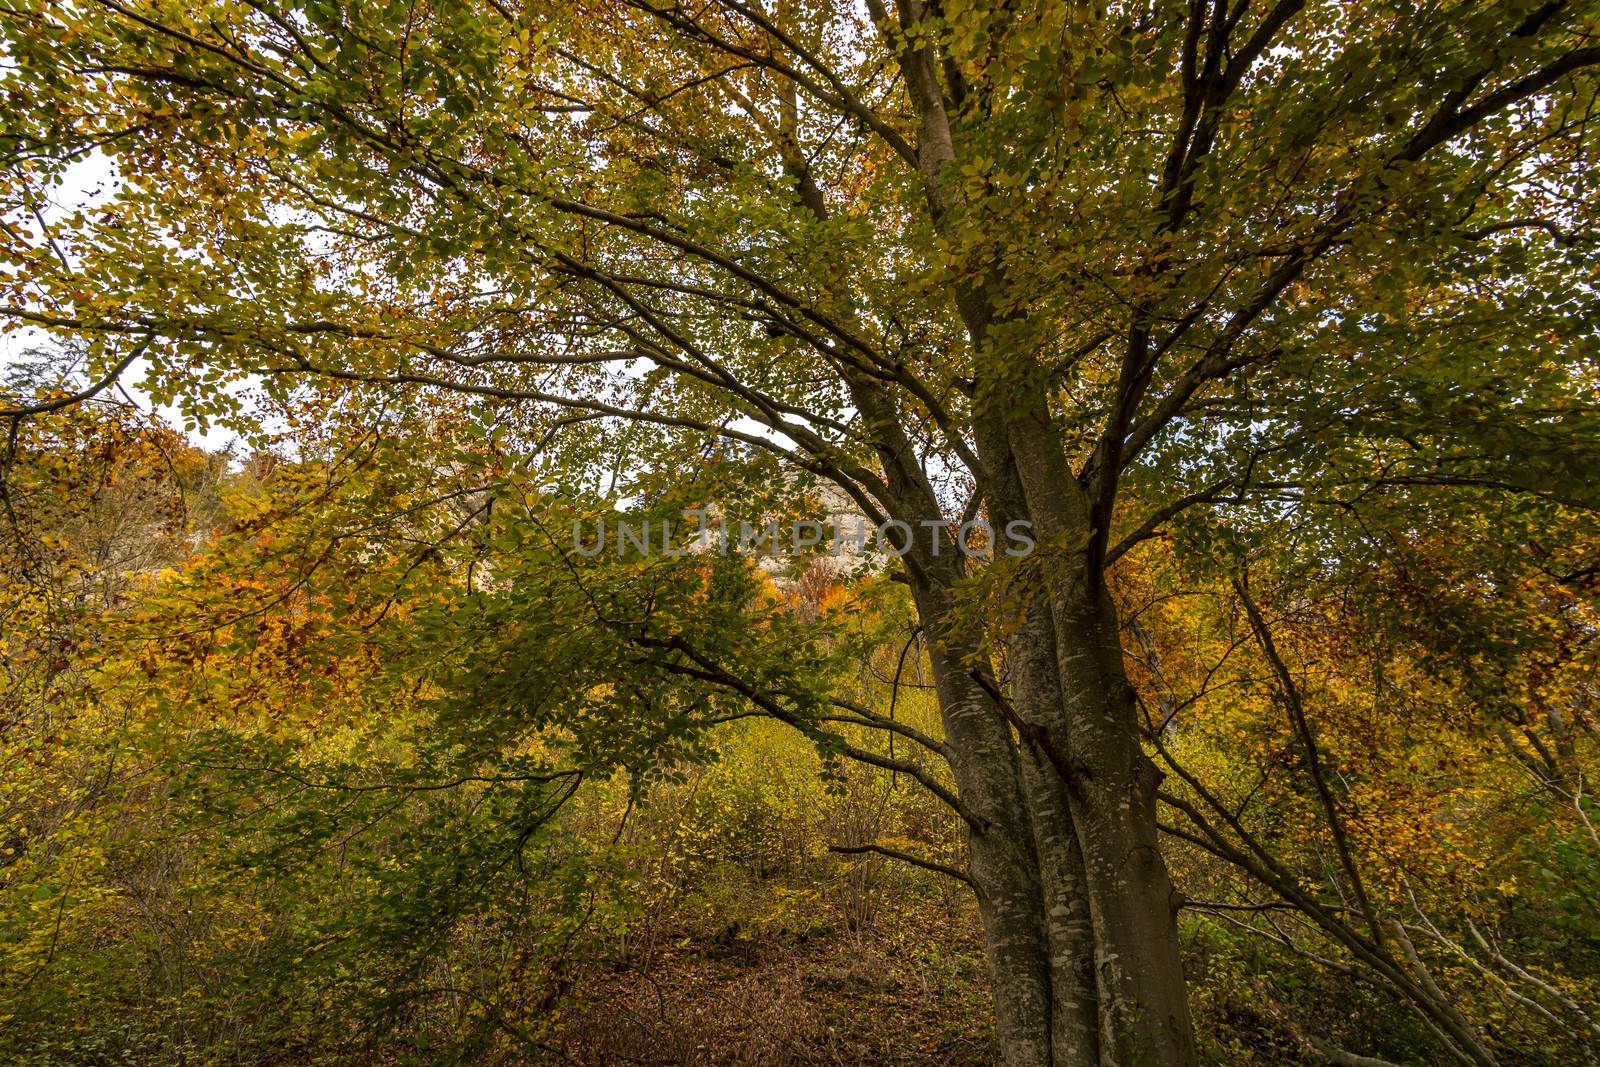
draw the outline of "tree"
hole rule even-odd
[[[466,394],[498,414],[509,440],[572,473],[620,440],[668,468],[721,439],[836,483],[872,520],[903,522],[901,564],[926,635],[987,944],[1001,1041],[1009,1065],[1191,1064],[1195,1052],[1156,817],[1161,772],[1149,753],[1106,575],[1128,551],[1192,509],[1353,507],[1368,486],[1421,484],[1550,493],[1544,473],[1507,467],[1529,440],[1566,465],[1592,425],[1592,291],[1594,6],[1584,2],[1151,4],[777,3],[273,3],[100,3],[71,8],[35,3],[6,11],[7,307],[11,321],[84,339],[106,382],[142,355],[156,399],[181,399],[196,419],[239,417],[222,383],[252,375],[280,402],[316,382],[335,406]],[[995,528],[1030,521],[1040,549],[1026,560],[975,568],[952,543],[960,521],[982,513]],[[40,205],[76,160],[115,166],[115,196],[52,218]],[[1013,617],[992,643],[961,609],[973,578],[1003,591]],[[735,670],[683,646],[676,662],[761,703]],[[1340,498],[1321,499],[1327,456],[1340,459]],[[1440,1011],[1434,1025],[1469,1050],[1459,1019]]]
[[[1118,576],[1117,589],[1135,626],[1140,692],[1162,723],[1158,757],[1175,775],[1163,792],[1171,834],[1192,846],[1177,863],[1188,909],[1223,931],[1256,935],[1285,961],[1253,982],[1277,1025],[1327,1062],[1358,1062],[1338,1021],[1302,1028],[1317,1007],[1300,996],[1298,1025],[1271,989],[1304,993],[1294,975],[1296,956],[1341,984],[1383,985],[1390,1000],[1417,1015],[1446,1054],[1459,1061],[1587,1061],[1595,1023],[1582,1002],[1522,967],[1495,946],[1526,938],[1533,913],[1573,931],[1572,943],[1558,953],[1563,970],[1584,973],[1584,934],[1593,918],[1594,840],[1582,790],[1595,730],[1588,707],[1597,637],[1581,577],[1594,558],[1591,515],[1550,500],[1430,487],[1373,489],[1361,509],[1328,508],[1313,514],[1234,513],[1228,526],[1199,522],[1187,535],[1223,538],[1234,552],[1205,555],[1149,545]],[[1305,538],[1338,548],[1311,560],[1281,547]],[[1443,1036],[1435,1020],[1457,1014],[1459,1034]]]

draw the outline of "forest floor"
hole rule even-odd
[[[971,910],[886,915],[865,932],[832,931],[803,938],[754,938],[730,932],[711,940],[661,937],[651,951],[619,959],[609,970],[585,978],[583,999],[567,1013],[550,1062],[589,1065],[636,1064],[734,1065],[760,1067],[796,1064],[864,1065],[889,1064],[989,1067],[996,1062],[979,928]]]

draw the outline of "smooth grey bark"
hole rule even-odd
[[[1083,854],[1095,945],[1095,963],[1102,1039],[1100,1063],[1108,1067],[1138,1064],[1189,1065],[1196,1057],[1176,930],[1177,896],[1160,851],[1156,815],[1156,790],[1163,776],[1141,748],[1135,697],[1124,675],[1114,610],[1107,595],[1072,589],[1051,599],[1057,626],[1080,637],[1060,656],[1068,719],[1066,754],[1075,771],[1071,784],[1074,820]]]
[[[971,872],[984,922],[999,1032],[1007,1063],[1064,1067],[1190,1067],[1196,1055],[1176,936],[1176,896],[1159,852],[1155,808],[1159,772],[1143,751],[1133,690],[1124,675],[1119,623],[1102,579],[1079,547],[1045,560],[1047,588],[1006,640],[1010,707],[988,672],[980,647],[951,624],[962,563],[953,546],[935,556],[919,545],[904,557],[917,608],[931,636],[930,659],[958,788],[970,812]],[[1047,545],[1071,544],[1087,513],[1077,481],[1061,481],[1051,436],[1025,421],[983,435],[987,449],[1016,474],[990,468],[989,503],[995,519],[1030,516]],[[933,494],[891,427],[879,424],[894,513],[908,517],[937,512]],[[864,385],[857,396],[869,418],[883,398]],[[1018,443],[1035,451],[1017,456]]]
[[[1159,852],[1155,808],[1160,773],[1142,750],[1133,691],[1124,674],[1116,614],[1102,586],[1098,599],[1085,597],[1082,574],[1062,576],[1006,643],[1012,712],[1024,726],[1039,727],[1046,741],[1018,743],[993,691],[982,682],[976,647],[938,622],[933,626],[930,658],[960,795],[980,821],[970,828],[971,870],[985,927],[1001,1042],[1009,1065],[1047,1063],[1055,1067],[1189,1067],[1195,1052],[1176,934],[1176,895]],[[913,591],[924,622],[947,619],[955,600],[943,583],[912,577]]]
[[[1023,789],[1027,798],[1041,882],[1051,990],[1051,1058],[1056,1067],[1071,1067],[1099,1063],[1098,999],[1094,973],[1094,940],[1084,864],[1063,777],[1038,745],[1019,737]],[[1048,603],[1029,597],[1026,589],[1017,589],[1023,618],[1005,639],[1008,689],[1018,719],[1048,732],[1061,730],[1064,704],[1057,665],[1058,643]],[[997,418],[982,419],[977,437],[979,458],[987,467],[990,520],[998,531],[1028,515],[1023,489],[1010,455],[1005,427]]]
[[[968,826],[969,874],[976,887],[994,999],[997,1033],[1007,1067],[1060,1067],[1052,1046],[1053,995],[1043,887],[1027,803],[1020,785],[1020,766],[1007,724],[996,714],[990,697],[972,677],[964,660],[972,646],[936,629],[930,645],[930,661],[947,741],[955,754],[951,767],[963,802],[979,819]],[[924,588],[916,596],[923,619],[940,618],[948,608],[938,590]]]
[[[1083,858],[1067,799],[1053,767],[1037,751],[1025,750],[1022,755],[1023,782],[1031,813],[1035,847],[1039,860],[1051,987],[1051,1044],[1054,1067],[1071,1067],[1098,1063],[1099,1025],[1094,963],[1094,938]],[[1028,715],[1026,699],[1017,700],[1019,715]]]
[[[1105,1067],[1145,1064],[1155,1067],[1190,1067],[1196,1054],[1176,930],[1177,896],[1160,853],[1155,800],[1162,774],[1143,750],[1137,699],[1125,673],[1119,621],[1094,553],[1094,532],[1089,494],[1069,469],[1043,404],[1008,421],[1011,449],[1040,542],[1055,558],[1047,558],[1049,609],[1055,630],[1064,722],[1054,738],[1066,765],[1062,769],[1083,861],[1095,946],[1094,962],[1100,1026],[1100,1063]]]
[[[981,646],[951,625],[957,584],[965,573],[961,555],[942,529],[939,550],[914,538],[903,556],[917,612],[929,637],[929,660],[952,770],[967,819],[970,877],[976,890],[995,1005],[996,1032],[1007,1067],[1053,1067],[1051,1034],[1052,994],[1040,868],[1012,732],[973,666],[981,662]],[[890,514],[922,530],[921,520],[941,518],[939,504],[888,396],[872,382],[852,376],[851,394],[873,434],[888,493],[884,503]]]

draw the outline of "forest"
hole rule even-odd
[[[1600,126],[1600,1],[1543,0],[0,0],[0,1062],[20,1065],[926,1065],[930,1067],[1600,1066]]]

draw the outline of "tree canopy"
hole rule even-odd
[[[321,848],[361,817],[396,825],[400,851],[372,858],[375,914],[396,854],[415,916],[488,912],[577,783],[627,777],[630,803],[714,758],[718,728],[760,717],[800,732],[837,784],[856,763],[918,786],[964,837],[959,863],[868,841],[972,888],[1007,1067],[1196,1063],[1199,1052],[1179,925],[1198,854],[1270,901],[1236,901],[1251,931],[1382,987],[1410,1011],[1436,1059],[1486,1065],[1518,1055],[1424,956],[1445,954],[1566,1035],[1595,1032],[1591,1008],[1507,957],[1449,882],[1451,857],[1481,854],[1451,836],[1470,788],[1432,787],[1486,737],[1563,813],[1570,867],[1593,881],[1581,731],[1591,729],[1600,425],[1596,393],[1596,6],[1579,0],[1061,3],[710,1],[18,3],[2,10],[0,316],[79,355],[77,376],[7,388],[11,522],[47,523],[10,486],[87,478],[75,406],[105,404],[130,380],[194,429],[223,426],[278,459],[159,575],[70,622],[152,681],[151,722],[225,722],[195,781],[272,808],[296,845]],[[580,553],[572,525],[608,515],[822,516],[821,486],[845,495],[894,551],[882,571],[822,576],[799,559],[784,589],[719,553]],[[63,579],[38,562],[42,535],[17,533],[20,618],[45,628]],[[977,517],[996,531],[1023,522],[1037,551],[980,560],[955,549]],[[895,717],[908,652],[929,671],[936,724]],[[168,430],[90,423],[161,454],[183,450]],[[899,652],[886,707],[860,671],[886,649]],[[473,784],[469,808],[403,806],[447,784]],[[1362,1060],[1290,1019],[1285,1030],[1332,1063]],[[1289,854],[1293,828],[1316,843],[1315,877]],[[1448,738],[1430,755],[1409,741],[1413,728]],[[1355,765],[1404,753],[1405,774]],[[808,579],[840,590],[798,608]],[[1305,925],[1293,937],[1271,923],[1280,907]],[[89,179],[101,188],[72,205],[62,191]]]

